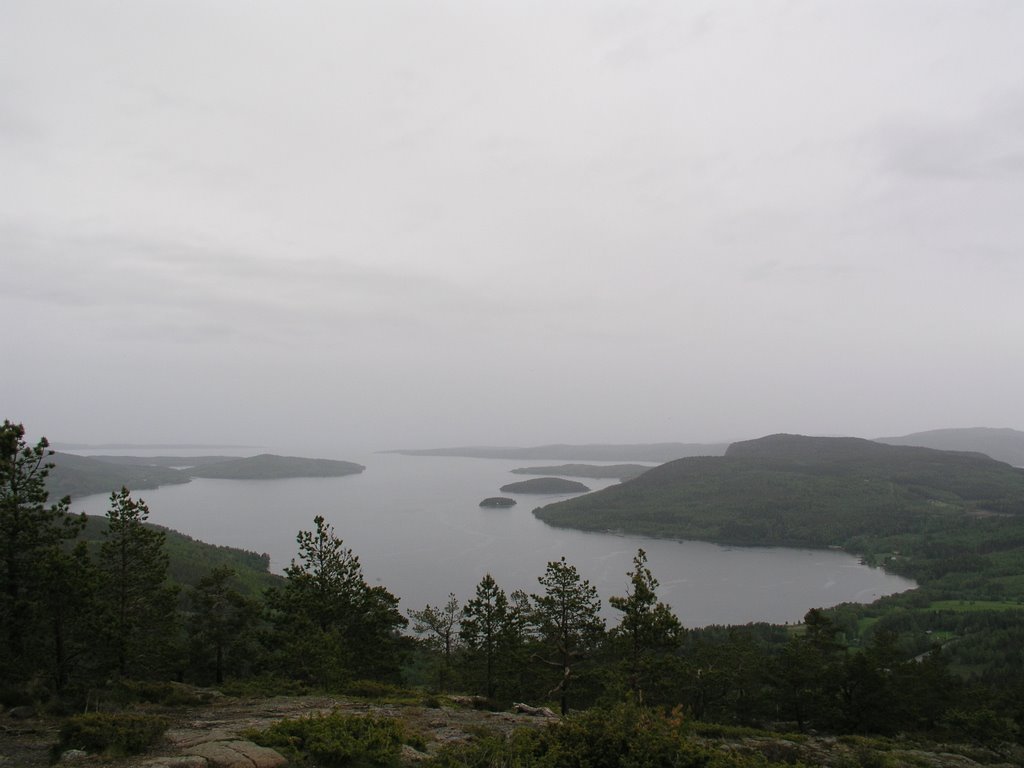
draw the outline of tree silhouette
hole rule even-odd
[[[636,698],[637,703],[643,704],[644,690],[658,673],[659,658],[667,656],[678,647],[682,628],[679,621],[668,606],[657,600],[658,582],[647,565],[646,552],[639,548],[633,560],[633,570],[627,574],[630,578],[630,586],[625,597],[614,596],[609,599],[610,606],[623,613],[620,623],[610,634],[614,644],[623,646],[628,689]]]
[[[560,671],[559,683],[549,693],[559,693],[562,715],[569,712],[569,691],[572,683],[574,667],[592,651],[603,636],[604,623],[599,614],[601,602],[596,589],[587,581],[581,579],[575,567],[566,563],[564,556],[560,561],[549,562],[544,576],[537,578],[545,590],[544,594],[532,596],[535,626],[544,650],[536,655],[537,660]]]
[[[49,506],[45,481],[54,464],[48,460],[53,454],[45,437],[32,446],[26,444],[24,426],[5,420],[0,430],[0,623],[6,648],[0,666],[1,676],[22,677],[29,667],[24,661],[36,651],[25,640],[39,631],[42,573],[51,559],[57,556],[63,543],[76,536],[84,524],[84,515],[76,517],[67,514],[70,500],[66,497]]]

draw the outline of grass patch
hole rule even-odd
[[[424,697],[422,693],[391,684],[372,680],[357,680],[349,683],[343,688],[343,692],[350,696],[374,700],[378,702],[399,705],[415,705],[421,703]]]
[[[164,681],[139,681],[126,679],[118,682],[115,687],[114,694],[122,703],[141,702],[157,704],[170,707],[181,706],[198,706],[210,703],[215,694],[183,684]]]
[[[269,697],[283,695],[302,695],[310,693],[310,687],[298,680],[270,675],[258,676],[241,680],[228,680],[217,688],[225,695],[237,697]]]
[[[866,636],[866,632],[872,628],[879,620],[880,617],[865,617],[857,620],[857,637],[862,638]]]

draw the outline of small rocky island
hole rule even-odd
[[[500,488],[500,492],[509,493],[540,494],[582,493],[589,492],[590,488],[580,482],[557,477],[541,477],[505,485]]]
[[[505,497],[488,497],[481,501],[479,505],[481,507],[494,508],[501,508],[514,506],[517,502],[513,499]]]

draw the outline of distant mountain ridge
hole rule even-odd
[[[641,461],[662,463],[676,459],[695,456],[722,456],[728,447],[729,443],[681,443],[672,442],[644,444],[554,444],[530,447],[469,446],[446,448],[420,449],[397,449],[384,452],[413,456],[439,456],[498,459],[606,461]]]
[[[176,469],[189,468],[239,459],[244,457],[238,456],[212,455],[202,456],[128,456],[106,455],[90,455],[88,458],[118,465],[167,467]]]
[[[1018,467],[1024,467],[1024,432],[1008,428],[961,428],[939,429],[914,433],[898,437],[875,438],[875,442],[893,445],[910,445],[931,448],[939,450],[976,451]]]
[[[564,464],[517,468],[510,471],[515,474],[540,475],[550,475],[568,477],[579,477],[600,479],[613,478],[622,480],[631,478],[648,471],[651,467],[646,465],[634,464],[595,465],[587,464]]]

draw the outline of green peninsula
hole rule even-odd
[[[352,462],[332,460],[282,456],[271,454],[262,454],[252,457],[207,464],[187,470],[192,477],[227,479],[276,479],[291,478],[336,477],[361,473],[366,467]]]
[[[906,446],[892,446],[854,438],[822,438],[793,435],[774,435],[731,445],[724,456],[685,458],[656,467],[633,479],[592,494],[546,506],[533,513],[548,524],[587,530],[614,530],[661,537],[697,539],[739,545],[838,546],[856,550],[858,537],[881,537],[962,527],[987,518],[1024,516],[1024,471],[977,453],[961,453]]]
[[[55,466],[47,479],[47,490],[53,498],[68,496],[78,497],[95,494],[108,494],[122,487],[135,491],[153,489],[163,485],[187,483],[194,477],[226,479],[273,479],[346,476],[361,473],[366,467],[352,462],[262,454],[254,457],[206,456],[196,457],[174,456],[147,457],[131,456],[79,456],[74,454],[56,453],[51,459]]]
[[[48,477],[46,485],[51,498],[60,498],[66,495],[77,497],[100,493],[107,494],[123,486],[136,490],[148,490],[163,485],[187,483],[190,478],[186,472],[164,465],[133,463],[117,463],[99,458],[63,453],[57,453],[50,457],[55,466]]]

